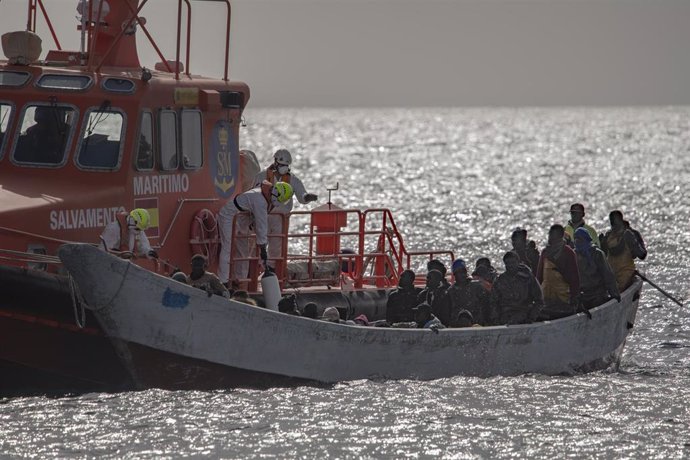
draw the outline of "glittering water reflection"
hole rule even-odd
[[[627,344],[620,370],[569,377],[454,378],[431,381],[356,381],[323,388],[304,387],[263,391],[173,392],[154,390],[116,394],[92,394],[54,399],[38,397],[0,400],[0,454],[11,457],[169,458],[190,457],[254,458],[263,457],[412,458],[506,458],[521,457],[686,458],[690,456],[690,315],[648,287],[644,290],[636,325]],[[486,254],[497,266],[503,252],[509,248],[509,230],[524,225],[541,248],[551,223],[567,221],[570,202],[581,201],[587,205],[587,221],[603,232],[609,210],[620,208],[645,237],[651,255],[639,266],[663,288],[684,298],[690,297],[689,269],[690,213],[690,108],[652,109],[358,110],[272,110],[248,112],[242,147],[253,149],[266,164],[276,148],[288,147],[295,158],[294,170],[325,202],[325,187],[341,183],[333,201],[345,206],[390,207],[410,249],[450,249],[469,261]]]

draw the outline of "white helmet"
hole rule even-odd
[[[291,155],[289,151],[285,149],[278,149],[274,154],[274,159],[277,164],[287,165],[287,166],[291,165],[292,161],[292,159]]]

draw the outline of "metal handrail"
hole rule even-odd
[[[291,232],[285,231],[267,236],[271,238],[280,237],[283,241],[280,260],[285,261],[276,272],[282,285],[342,285],[343,276],[340,269],[344,261],[351,263],[354,267],[349,274],[353,279],[355,287],[361,288],[365,285],[375,285],[379,287],[390,287],[397,284],[401,272],[410,267],[412,258],[416,256],[424,256],[431,259],[436,255],[446,254],[453,260],[453,251],[447,250],[407,251],[403,239],[394,221],[391,211],[386,208],[376,208],[363,211],[356,209],[339,209],[331,212],[336,213],[355,214],[357,230],[350,229],[342,231],[338,228],[331,230],[316,229],[313,219],[314,211],[297,211],[287,215],[282,215],[284,220],[283,229],[290,216],[308,215],[312,216],[308,231]],[[358,237],[357,247],[353,254],[346,253],[332,254],[318,254],[315,250],[315,241],[320,237],[339,237],[354,236]],[[338,261],[338,277],[315,277],[313,263],[324,260]],[[230,257],[230,265],[242,261],[250,262],[250,277],[237,281],[248,282],[253,286],[257,283],[251,275],[257,272],[259,257],[250,253],[245,257],[236,257],[234,250]],[[287,275],[287,265],[288,261],[307,261],[307,279],[291,280]],[[289,242],[297,239],[309,239],[306,254],[293,254],[288,251]],[[375,250],[365,251],[367,237],[378,237]],[[233,220],[231,237],[234,242],[238,238],[253,238],[253,234],[238,235]],[[375,216],[381,219],[381,229],[367,229],[367,224],[373,220]],[[365,274],[366,269],[371,261],[375,261],[371,273]]]

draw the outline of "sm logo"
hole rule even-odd
[[[232,136],[231,126],[229,122],[225,120],[221,120],[215,124],[212,134],[210,158],[210,172],[213,181],[216,194],[221,197],[227,198],[233,195],[238,180],[239,166],[239,156],[238,147],[235,140]]]

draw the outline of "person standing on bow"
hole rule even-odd
[[[540,319],[548,320],[568,316],[575,313],[580,292],[580,283],[576,253],[565,243],[563,226],[559,224],[553,224],[550,229],[548,235],[548,242],[541,254],[537,270],[536,277],[542,287],[545,306],[542,312]]]
[[[293,195],[302,205],[311,202],[318,200],[317,195],[307,192],[301,180],[291,172],[292,157],[289,151],[285,149],[279,149],[274,154],[274,162],[265,169],[259,172],[255,178],[255,184],[258,185],[263,181],[267,181],[274,184],[280,181],[291,185],[293,191]],[[269,216],[268,223],[268,233],[273,235],[283,233],[283,222],[285,222],[285,232],[289,227],[289,218],[283,216],[287,216],[293,209],[293,201],[291,197],[287,202],[274,207]],[[269,265],[275,269],[275,261],[281,257],[282,245],[282,238],[278,236],[269,237],[268,249],[269,247]]]
[[[573,203],[570,208],[570,214],[571,218],[564,229],[566,241],[571,248],[574,247],[574,233],[579,228],[584,228],[589,234],[593,243],[598,247],[601,247],[599,237],[595,229],[584,222],[585,210],[584,205],[580,203]]]
[[[248,236],[252,227],[256,236],[256,242],[260,251],[260,256],[265,268],[269,266],[267,265],[268,255],[267,251],[268,237],[268,214],[273,208],[289,201],[294,193],[290,184],[283,182],[277,182],[273,184],[264,180],[261,184],[228,200],[219,213],[219,224],[221,240],[221,250],[219,258],[218,276],[222,283],[227,285],[229,281],[231,250],[234,249],[238,259],[247,259],[249,255]],[[234,284],[239,280],[247,277],[248,271],[248,260],[237,260],[234,264],[232,272]],[[235,220],[236,238],[233,249],[233,220]]]
[[[616,282],[615,277],[606,259],[605,253],[594,244],[588,231],[581,227],[576,230],[574,235],[575,245],[575,250],[577,255],[581,294],[580,300],[583,307],[589,309],[600,305],[612,298],[616,298],[620,303],[621,297]]]
[[[107,224],[100,236],[100,248],[106,251],[117,254],[124,258],[139,257],[158,258],[157,252],[153,250],[144,231],[150,226],[150,216],[147,210],[141,208],[137,208],[128,213],[119,211],[116,215],[116,219]]]
[[[636,268],[635,267],[634,259],[638,258],[643,261],[647,255],[647,251],[643,240],[639,232],[630,227],[630,223],[623,219],[623,215],[621,211],[615,210],[610,213],[609,217],[611,228],[602,239],[602,248],[607,254],[607,259],[616,278],[618,289],[622,292],[632,284]]]

